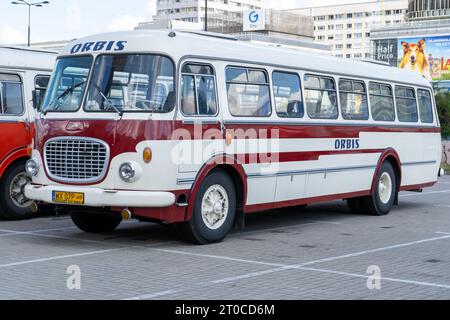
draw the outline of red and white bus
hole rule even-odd
[[[251,44],[231,38],[205,34],[159,30],[102,34],[78,40],[68,45],[58,58],[40,115],[36,121],[36,132],[31,160],[27,164],[27,171],[34,178],[26,188],[26,196],[37,201],[61,205],[69,210],[74,223],[85,232],[102,232],[114,230],[124,218],[182,224],[195,243],[221,242],[235,223],[243,224],[245,213],[345,198],[353,212],[386,215],[398,200],[398,191],[419,190],[436,184],[441,154],[440,128],[430,83],[414,73],[372,63],[346,60],[294,50]]]
[[[1,138],[0,149],[0,218],[9,219],[23,219],[28,218],[32,215],[30,207],[33,202],[24,196],[24,187],[30,180],[25,171],[25,163],[29,158],[31,150],[29,148],[33,134],[34,111],[32,101],[34,96],[37,103],[42,99],[52,71],[56,56],[55,52],[44,51],[15,47],[0,47],[0,126]]]

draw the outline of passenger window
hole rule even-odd
[[[276,111],[279,117],[286,118],[302,118],[304,115],[304,108],[302,98],[300,82],[300,78],[297,74],[282,72],[274,72],[272,76],[274,96]]]
[[[46,91],[47,90],[50,78],[49,76],[36,76],[35,80],[35,84],[36,106],[38,110],[39,110],[42,104]]]
[[[243,116],[266,117],[271,114],[270,87],[266,71],[243,68],[230,67],[226,69],[226,78],[229,112],[234,116]]]
[[[305,99],[308,115],[314,119],[336,119],[338,115],[337,97],[335,83],[333,79],[319,76],[305,75]]]
[[[18,75],[0,74],[0,115],[19,115],[23,114],[24,110],[23,96],[22,89],[22,81]]]
[[[395,121],[395,116],[394,101],[392,89],[389,85],[382,84],[376,83],[369,83],[369,89],[370,99],[372,118],[376,121]]]
[[[395,90],[397,109],[398,118],[400,122],[418,122],[418,118],[417,103],[414,89],[405,87],[397,86]]]
[[[343,118],[347,120],[368,120],[369,116],[367,96],[364,82],[360,81],[348,80],[340,80],[339,85],[339,93],[341,106],[341,110]]]
[[[418,92],[418,100],[419,106],[420,118],[423,123],[433,123],[433,109],[430,91],[426,90],[419,89]]]
[[[181,109],[184,114],[190,116],[211,116],[216,115],[218,111],[216,93],[214,69],[210,66],[197,64],[187,64],[182,68],[181,97]]]

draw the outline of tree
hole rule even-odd
[[[446,92],[444,93],[438,93],[436,96],[436,102],[438,110],[439,117],[441,125],[442,137],[446,138],[450,137],[450,92]]]

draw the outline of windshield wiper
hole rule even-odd
[[[71,93],[77,88],[85,84],[88,81],[84,81],[70,87],[65,90],[56,98],[50,103],[48,105],[44,110],[42,110],[43,115],[45,116],[51,107],[52,107],[59,101],[63,98],[70,93]],[[55,107],[53,110],[55,111],[59,109],[59,107]]]
[[[107,107],[112,107],[119,115],[122,119],[123,113],[123,111],[116,107],[115,104],[110,101],[103,92],[101,88],[97,85],[94,85],[94,87],[100,94],[108,105]]]

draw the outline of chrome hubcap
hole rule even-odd
[[[228,214],[229,204],[229,200],[228,195],[226,191],[222,186],[218,185],[214,185],[210,187],[205,193],[202,200],[202,217],[203,221],[208,228],[212,230],[216,230],[222,226],[226,220]]]
[[[31,180],[29,176],[25,173],[24,172],[17,174],[12,180],[10,187],[10,196],[13,202],[17,207],[24,208],[29,207],[32,203],[33,201],[26,198],[24,193],[24,189],[25,187]]]
[[[393,189],[392,180],[390,176],[387,172],[385,172],[381,175],[380,179],[378,189],[380,199],[383,204],[388,204],[391,198],[392,190]]]

